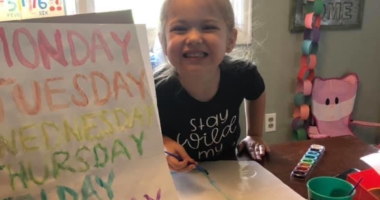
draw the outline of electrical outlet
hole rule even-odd
[[[265,115],[265,132],[271,132],[276,131],[276,113],[270,113]]]

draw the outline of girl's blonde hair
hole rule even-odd
[[[233,8],[231,4],[230,0],[199,0],[202,1],[208,1],[207,3],[211,4],[215,8],[217,8],[222,15],[227,26],[227,30],[231,33],[235,27],[235,17]],[[166,48],[166,43],[165,26],[167,19],[167,15],[171,2],[175,1],[177,0],[164,0],[161,10],[160,14],[159,33],[159,38],[161,43],[162,49]],[[162,64],[156,68],[154,73],[156,82],[156,86],[163,81],[167,80],[169,78],[177,75],[174,67],[168,62]],[[231,59],[228,60],[232,61]]]

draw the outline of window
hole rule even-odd
[[[73,15],[77,14],[77,0],[66,0],[64,1],[66,10],[66,15]]]
[[[252,0],[230,0],[234,9],[235,15],[235,19],[236,27],[239,31],[238,35],[237,44],[241,44],[245,45],[251,43],[252,25]]]
[[[94,1],[95,12],[103,12],[121,10],[131,9],[133,12],[134,20],[136,24],[146,24],[148,31],[148,35],[152,35],[152,33],[157,27],[159,18],[161,3],[162,5],[163,0],[102,0],[87,0],[90,1]],[[246,44],[251,43],[251,22],[252,16],[251,14],[252,0],[230,0],[232,4],[235,11],[235,18],[237,27],[239,32],[237,42],[237,44]],[[150,42],[153,39],[149,38]]]
[[[161,0],[122,0],[124,1],[118,0],[95,0],[95,12],[103,12],[120,10],[124,10],[131,9],[133,12],[134,20],[136,24],[146,24],[148,29],[155,29],[157,26],[159,18],[158,18],[160,10],[161,5],[163,1]]]

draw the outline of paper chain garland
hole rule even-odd
[[[305,30],[304,31],[304,39],[302,43],[302,55],[300,61],[300,67],[297,74],[297,82],[294,100],[295,107],[293,113],[293,119],[292,124],[293,136],[294,140],[307,140],[307,130],[310,123],[311,95],[312,87],[312,82],[314,78],[315,74],[314,70],[317,62],[318,44],[320,36],[321,15],[324,8],[324,4],[323,0],[307,0],[305,10],[306,8],[306,13],[304,21]]]

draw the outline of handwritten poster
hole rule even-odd
[[[0,21],[6,21],[26,19],[47,17],[62,16],[66,15],[65,0],[0,0]]]
[[[21,19],[21,15],[20,8],[18,1],[19,0],[0,0],[0,21],[4,21],[17,20]]]
[[[86,199],[109,200],[152,200],[179,199],[164,156],[161,136],[155,103],[150,84],[152,75],[142,55],[147,45],[140,45],[136,31],[137,25],[101,25],[67,24],[11,23],[0,23],[0,189],[0,199],[15,200],[21,199],[34,200],[79,200]]]

